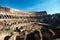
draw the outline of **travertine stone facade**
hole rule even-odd
[[[26,25],[33,24],[31,23],[38,22],[38,19],[40,16],[47,15],[46,11],[36,12],[27,12],[18,10],[14,10],[9,8],[4,7],[0,7],[0,23],[1,24],[5,26],[3,27],[7,26],[5,27],[10,27],[8,26],[12,27],[12,25],[16,27],[17,27],[17,25],[21,26]],[[0,25],[1,26],[2,29],[2,26]],[[4,24],[2,24],[2,23],[3,23]]]

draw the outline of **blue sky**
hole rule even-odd
[[[13,8],[26,11],[31,12],[36,12],[43,11],[47,11],[49,15],[50,14],[59,13],[60,11],[60,0],[0,0],[0,5],[3,6]]]

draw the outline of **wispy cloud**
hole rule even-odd
[[[49,0],[49,1],[42,3],[37,4],[26,9],[28,11],[42,11],[46,10],[49,14],[52,13],[59,12],[60,11],[60,7],[59,9],[60,5],[58,3],[59,0]]]

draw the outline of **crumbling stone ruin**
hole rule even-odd
[[[43,40],[43,36],[41,31],[44,28],[45,25],[47,26],[49,26],[49,24],[45,24],[45,23],[40,23],[40,17],[43,16],[47,15],[47,12],[46,11],[41,11],[41,12],[25,12],[25,11],[17,11],[17,10],[13,10],[14,9],[6,8],[6,7],[0,7],[0,30],[1,32],[4,32],[4,33],[2,33],[3,34],[5,33],[6,30],[6,36],[4,36],[1,38],[1,40],[19,40],[19,38],[22,38],[22,39],[20,39],[21,40],[23,39],[23,40],[27,40],[27,37],[29,34],[34,34],[35,37],[36,38],[35,40],[37,40],[38,37],[38,40]],[[51,29],[49,30],[51,33],[54,34],[54,32]],[[0,38],[2,35],[0,34]],[[7,37],[10,37],[7,39]],[[10,35],[8,33],[10,33]],[[16,39],[18,37],[18,39]],[[39,34],[39,35],[36,35]],[[39,36],[39,39],[38,36]],[[37,32],[36,31],[37,31]],[[36,33],[35,33],[36,32]],[[8,34],[8,35],[7,34]],[[3,38],[3,39],[2,38]],[[28,39],[29,40],[29,39]]]

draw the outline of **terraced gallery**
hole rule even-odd
[[[42,15],[43,16],[47,15],[47,12],[46,11],[36,12],[28,12],[17,10],[4,7],[0,7],[0,32],[2,30],[3,31],[12,29],[14,33],[15,32],[17,31],[21,34],[21,33],[26,35],[23,36],[24,40],[26,40],[26,36],[31,33],[35,31],[36,30],[40,32],[40,35],[41,39],[39,40],[43,40],[42,39],[41,31],[40,31],[43,27],[43,25],[49,25],[47,24],[40,23],[40,19]],[[19,36],[21,37],[21,35]],[[14,30],[15,30],[15,31],[14,32]]]

